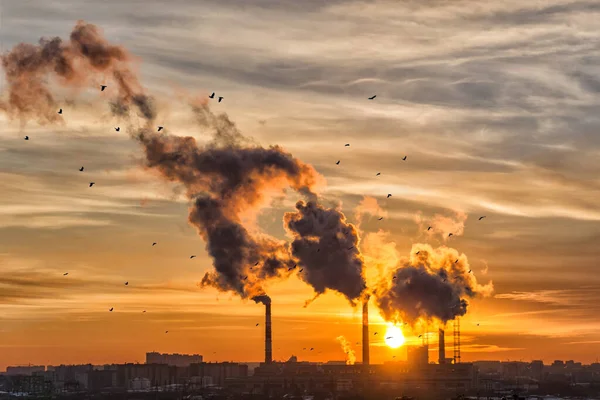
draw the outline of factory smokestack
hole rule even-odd
[[[271,299],[267,294],[263,295],[256,296],[252,298],[256,303],[261,303],[265,305],[265,363],[269,365],[272,361],[272,342],[271,319]]]
[[[265,363],[270,364],[272,361],[272,341],[271,318],[271,304],[270,302],[265,305]]]
[[[438,359],[439,364],[445,364],[446,360],[445,355],[445,334],[444,330],[440,328],[439,331],[439,346],[438,344],[439,352],[439,361]]]
[[[368,311],[369,295],[363,300],[362,331],[362,339],[363,351],[362,362],[364,366],[369,366],[369,338],[368,315]]]

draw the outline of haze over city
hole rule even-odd
[[[251,299],[265,293],[272,299],[273,359],[346,360],[349,345],[360,362],[362,283],[375,292],[370,305],[371,363],[405,357],[404,344],[419,344],[429,331],[433,345],[443,318],[450,334],[454,315],[460,315],[462,360],[575,360],[594,363],[600,352],[600,327],[596,317],[600,291],[595,262],[598,256],[598,93],[600,87],[597,21],[600,10],[596,3],[579,1],[516,2],[359,1],[179,0],[168,6],[155,0],[114,2],[35,1],[2,3],[0,32],[3,57],[0,168],[0,371],[11,365],[143,362],[146,351],[202,354],[205,361],[262,361],[264,357],[264,307]],[[40,76],[14,73],[24,52],[6,55],[20,43],[38,44],[41,37],[61,37],[65,46],[76,26],[94,27],[109,44],[123,47],[133,58],[125,63],[139,82],[133,93],[151,96],[157,113],[148,119],[136,97],[126,99],[114,77],[105,71],[65,83],[51,70],[40,81],[54,96],[53,120],[47,119],[47,103],[20,103],[9,95],[11,88],[32,88],[32,81],[5,78]],[[285,173],[251,177],[233,190],[220,175],[211,181],[164,162],[161,140],[183,152],[190,143],[173,137],[193,137],[204,152],[218,132],[235,142],[232,154],[267,151],[269,161],[281,157]],[[246,247],[239,265],[247,275],[215,273],[215,253],[207,252],[208,217],[193,207],[198,190],[232,194],[220,211],[245,227],[256,248]],[[356,245],[348,259],[335,255],[329,275],[319,273],[323,261],[312,259],[315,229],[297,202],[317,198],[318,209]],[[423,290],[410,301],[394,290],[392,277],[411,273],[421,271],[436,284],[468,302],[463,315]],[[116,115],[115,106],[122,102],[131,102],[131,116]],[[386,332],[395,321],[402,331],[386,344]],[[357,276],[336,273],[360,266]],[[42,92],[20,91],[28,101]],[[258,278],[248,271],[259,264]]]

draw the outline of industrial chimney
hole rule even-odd
[[[261,303],[265,305],[265,363],[268,364],[272,363],[272,342],[271,319],[271,298],[267,295],[259,295],[261,296],[256,296],[252,299],[257,303]]]
[[[369,340],[368,315],[368,311],[369,295],[363,300],[362,331],[362,340],[363,352],[362,361],[363,365],[368,366],[369,364]]]
[[[439,331],[439,342],[438,346],[439,350],[439,361],[438,359],[439,364],[445,364],[446,360],[445,355],[445,334],[444,330],[440,328]]]

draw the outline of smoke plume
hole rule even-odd
[[[266,305],[271,304],[271,299],[268,295],[264,294],[260,295],[258,295],[253,297],[252,300],[253,300],[257,303],[262,303],[260,304]]]
[[[299,259],[299,263],[303,270],[299,277],[314,288],[316,294],[322,294],[328,289],[334,290],[344,295],[354,306],[366,287],[363,271],[363,259],[358,249],[359,241],[358,233],[354,225],[347,222],[343,213],[337,209],[326,208],[314,201],[299,201],[296,205],[296,212],[286,213],[284,217],[285,226],[294,238],[291,247],[293,256]]]
[[[339,336],[335,339],[341,344],[343,350],[346,355],[346,364],[349,365],[354,365],[356,361],[355,351],[351,348],[351,344],[348,341],[344,336]]]
[[[381,311],[382,315],[387,321],[396,322],[404,321],[413,324],[418,321],[436,319],[444,323],[457,317],[466,314],[468,305],[467,299],[480,295],[485,296],[490,295],[493,290],[492,281],[484,286],[478,284],[474,275],[470,271],[469,264],[465,255],[460,255],[456,250],[445,247],[434,248],[425,244],[418,244],[413,246],[410,257],[401,259],[391,275],[382,277],[376,290],[376,302]]]
[[[131,58],[127,51],[122,47],[109,44],[96,26],[79,20],[70,35],[70,40],[65,43],[59,36],[51,39],[42,38],[37,45],[22,43],[17,45],[9,52],[1,57],[8,85],[9,97],[8,102],[0,106],[11,118],[18,117],[22,123],[29,119],[36,119],[41,124],[62,122],[62,117],[57,112],[59,107],[49,88],[48,78],[55,78],[58,84],[64,87],[80,88],[91,83],[93,79],[106,78],[116,84],[118,95],[112,104],[113,113],[120,115],[126,114],[131,105],[135,105],[145,119],[152,120],[156,115],[152,99],[145,94],[134,73],[128,68]]]

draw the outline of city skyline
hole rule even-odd
[[[600,326],[595,317],[600,287],[596,273],[598,222],[597,138],[600,71],[594,64],[599,52],[592,45],[599,37],[593,21],[600,11],[588,3],[557,0],[525,6],[516,1],[448,4],[380,1],[290,2],[254,1],[180,1],[166,12],[163,3],[151,0],[142,9],[129,1],[105,8],[90,0],[2,4],[1,47],[5,53],[19,43],[38,43],[39,37],[67,37],[79,19],[97,25],[110,42],[125,47],[134,57],[134,70],[160,110],[155,123],[176,136],[192,136],[203,144],[211,137],[188,108],[189,97],[205,102],[213,91],[224,100],[208,102],[213,114],[226,113],[242,134],[265,147],[280,146],[324,178],[316,185],[325,205],[342,211],[357,228],[369,286],[375,286],[382,274],[428,245],[459,264],[480,295],[470,299],[466,315],[461,317],[462,360],[575,360],[592,364],[600,352]],[[98,89],[105,82],[97,76],[82,89],[53,86],[66,124],[39,126],[33,118],[24,124],[1,113],[4,129],[0,139],[0,333],[0,371],[10,365],[133,362],[147,351],[202,354],[206,361],[256,362],[264,358],[264,306],[199,284],[214,263],[195,227],[187,223],[189,202],[180,186],[169,184],[155,172],[143,168],[143,150],[125,132],[127,124],[112,116],[107,102],[116,92],[109,79],[106,93]],[[343,335],[361,360],[361,311],[332,289],[305,306],[315,295],[314,288],[294,275],[263,284],[273,303],[273,357],[284,361],[293,354],[306,361],[341,360],[345,354],[337,338]],[[287,242],[294,240],[281,220],[302,197],[291,190],[265,205],[247,226]],[[374,298],[370,305],[371,364],[383,363],[406,353],[404,345],[394,350],[385,344],[386,323]],[[423,327],[402,326],[407,345],[420,343]],[[429,324],[431,351],[435,351],[438,323]],[[451,320],[447,325],[446,352],[452,351]],[[9,84],[3,77],[0,88],[5,101]]]

